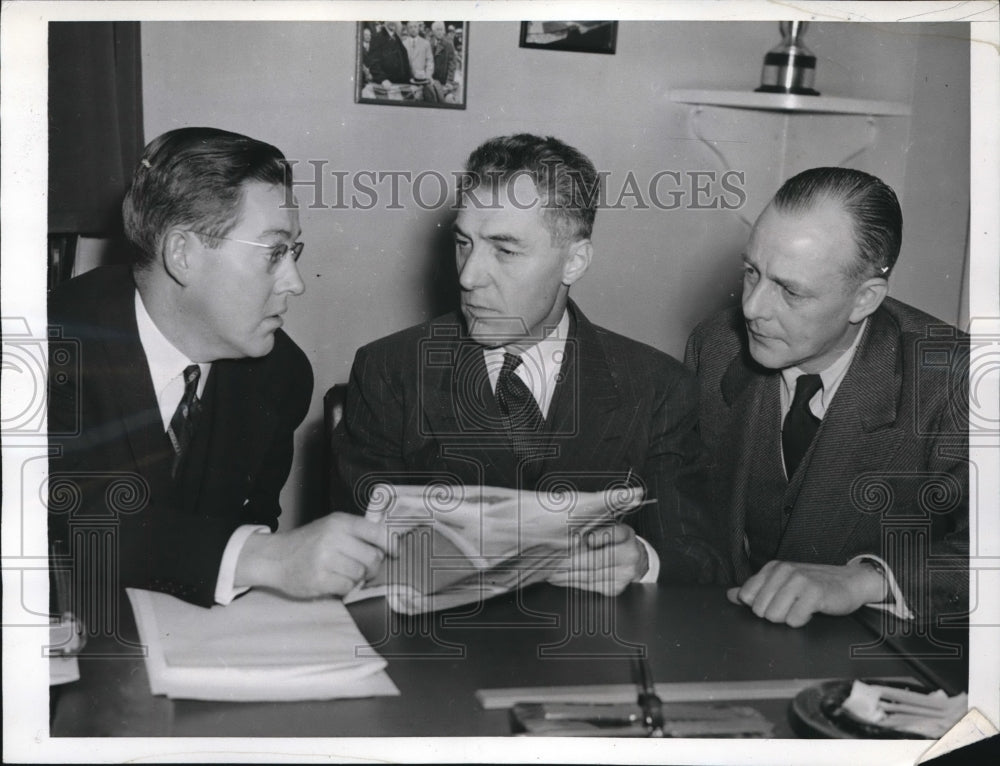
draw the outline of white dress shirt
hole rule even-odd
[[[562,363],[565,357],[565,349],[570,323],[569,312],[565,310],[558,324],[544,338],[521,353],[522,362],[515,371],[535,398],[543,417],[547,419]],[[484,359],[492,390],[495,395],[506,347],[484,348]],[[656,582],[660,567],[658,555],[648,542],[637,536],[646,551],[648,559],[648,570],[637,582]]]
[[[184,369],[194,363],[190,360],[167,339],[157,327],[148,313],[137,290],[135,296],[135,310],[139,340],[145,354],[165,431],[169,428],[170,422],[177,407],[183,397],[185,387],[183,373]],[[243,546],[249,536],[256,532],[270,533],[270,528],[264,525],[242,525],[233,532],[223,553],[215,591],[215,602],[225,605],[250,588],[234,588],[236,565]],[[202,396],[211,367],[211,363],[198,363],[201,373],[197,387],[198,397]]]
[[[866,317],[850,347],[828,367],[819,373],[823,386],[809,402],[810,412],[820,420],[824,418],[849,368],[869,321]],[[887,611],[903,619],[913,619],[913,614],[907,605],[892,571],[882,558],[874,554],[862,554],[851,559],[848,564],[866,560],[875,563],[881,568],[893,601],[867,604],[867,606]],[[781,371],[781,403],[782,423],[790,408],[798,377],[806,373],[795,366]]]
[[[857,334],[849,348],[829,366],[819,373],[822,383],[822,389],[817,392],[809,402],[810,412],[822,421],[849,368],[868,323],[867,317],[862,323]],[[797,367],[791,367],[781,371],[781,408],[782,422],[790,409],[798,377],[807,374]]]

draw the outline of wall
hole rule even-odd
[[[459,111],[354,104],[355,26],[347,23],[151,22],[141,25],[146,138],[178,126],[206,124],[243,132],[274,143],[299,164],[298,180],[311,178],[310,159],[340,171],[435,171],[446,174],[461,167],[467,153],[485,138],[518,130],[552,134],[582,149],[609,178],[610,199],[616,199],[632,170],[643,187],[656,171],[743,170],[752,195],[742,210],[636,208],[634,197],[598,214],[594,236],[597,258],[573,294],[591,319],[679,356],[693,324],[739,297],[739,254],[751,220],[784,177],[808,166],[841,163],[857,148],[872,144],[848,164],[883,176],[900,194],[907,223],[905,248],[891,292],[950,321],[958,321],[968,190],[968,60],[965,25],[813,24],[804,39],[818,56],[816,87],[824,94],[912,103],[913,118],[886,118],[870,127],[863,118],[779,117],[772,113],[707,111],[698,117],[701,132],[725,158],[725,164],[692,133],[691,108],[667,100],[670,88],[754,89],[764,53],[779,42],[776,22],[622,22],[615,56],[519,49],[516,22],[473,22],[469,36],[468,107]],[[425,319],[449,305],[453,295],[448,209],[420,209],[403,189],[398,210],[388,210],[384,196],[374,210],[330,209],[337,194],[329,177],[320,207],[307,186],[299,189],[306,254],[301,266],[308,290],[291,308],[287,329],[312,359],[317,381],[313,407],[298,436],[296,461],[285,495],[286,523],[316,515],[320,482],[319,449],[322,393],[331,383],[345,381],[359,345]]]

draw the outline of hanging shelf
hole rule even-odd
[[[668,97],[673,102],[694,105],[724,107],[765,111],[815,113],[874,116],[909,116],[912,108],[902,103],[827,96],[816,96],[745,91],[685,89],[669,91]]]

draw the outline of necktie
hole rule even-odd
[[[200,375],[200,367],[196,364],[187,366],[183,373],[185,388],[183,396],[171,419],[167,432],[175,452],[171,475],[175,480],[179,473],[190,444],[201,408],[200,401],[197,396],[197,388]]]
[[[785,418],[782,431],[782,445],[787,477],[791,479],[812,441],[820,424],[820,420],[809,410],[809,402],[822,387],[821,377],[817,374],[800,375],[796,381],[795,392],[791,406]]]
[[[517,374],[516,370],[523,360],[517,355],[505,353],[502,368],[497,382],[496,393],[497,402],[507,431],[512,443],[515,455],[519,458],[532,454],[531,437],[540,431],[543,421],[540,409],[532,393]]]

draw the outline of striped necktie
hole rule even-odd
[[[201,404],[196,392],[201,372],[197,364],[187,366],[183,373],[185,385],[184,393],[171,419],[167,433],[175,452],[171,475],[175,480],[180,472],[192,439],[201,409]]]
[[[532,437],[538,435],[544,421],[541,411],[532,393],[516,372],[523,360],[517,355],[505,353],[502,367],[497,381],[496,396],[506,431],[511,440],[515,455],[520,458],[533,454],[534,450],[531,445]]]

